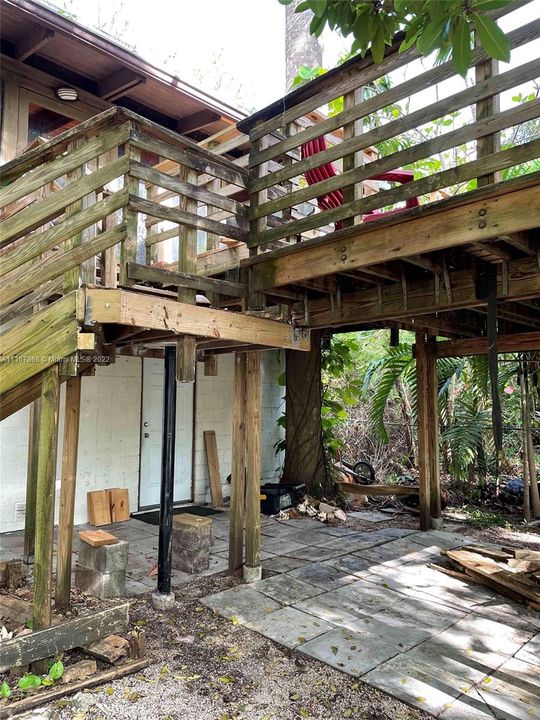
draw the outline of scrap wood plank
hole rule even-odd
[[[46,658],[76,647],[83,647],[105,636],[125,630],[128,623],[129,602],[100,611],[96,612],[61,623],[55,626],[34,632],[28,635],[17,637],[4,641],[0,645],[0,673],[15,666],[26,665],[37,660]]]
[[[506,561],[510,559],[514,556],[507,551],[503,549],[491,548],[482,546],[472,545],[466,545],[459,548],[461,550],[473,552],[492,559],[498,561]]]
[[[223,504],[223,498],[220,475],[218,454],[217,449],[216,435],[215,431],[203,431],[210,486],[212,505],[217,508]]]
[[[130,516],[129,507],[129,493],[127,488],[113,488],[109,490],[108,489],[110,504],[111,519],[113,523],[128,521]]]
[[[518,598],[522,602],[532,601],[540,604],[540,590],[534,581],[524,573],[513,573],[504,569],[493,560],[472,552],[458,549],[445,551],[444,554],[457,565],[473,577],[482,579],[485,584],[503,594],[507,594],[514,599]]]
[[[527,560],[536,561],[540,562],[540,552],[527,549],[514,548],[510,547],[504,547],[501,549],[511,555],[511,557],[522,560]]]
[[[369,495],[373,496],[390,495],[409,495],[414,494],[418,495],[420,489],[416,486],[402,485],[386,485],[382,484],[366,485],[344,482],[337,482],[335,483],[341,492],[356,495]]]
[[[87,499],[89,522],[92,525],[98,526],[112,524],[109,493],[107,490],[100,490],[98,491],[92,491],[87,493]]]
[[[119,543],[118,538],[112,534],[103,530],[97,530],[93,531],[87,530],[79,531],[78,535],[80,540],[93,547],[97,547]]]
[[[0,708],[0,720],[4,720],[15,715],[40,706],[85,689],[105,684],[133,673],[145,669],[150,663],[150,658],[138,659],[115,668],[98,674],[86,679],[72,683],[60,685],[45,691],[41,691],[34,694],[21,700]]]

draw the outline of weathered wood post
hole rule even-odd
[[[177,359],[176,378],[178,382],[194,382],[196,375],[196,337],[192,335],[183,335],[178,338],[177,345]],[[197,228],[185,225],[179,225],[178,271],[193,274],[197,273]],[[184,195],[179,195],[179,205],[181,209],[194,215],[197,215],[197,200]],[[180,166],[179,177],[193,186],[197,185],[198,175],[196,171],[186,167]],[[191,289],[178,287],[178,301],[192,304],[196,303],[196,291]]]
[[[442,526],[441,505],[440,470],[439,442],[438,382],[437,371],[437,347],[435,338],[430,338],[426,344],[426,388],[428,448],[429,457],[430,515],[430,528],[439,530]]]
[[[235,353],[234,391],[233,410],[232,445],[231,487],[229,541],[229,573],[234,574],[241,570],[243,562],[245,503],[246,464],[246,353]]]
[[[260,414],[261,399],[260,376],[260,355],[256,352],[247,352],[246,357],[246,400],[245,404],[246,438],[246,547],[243,577],[246,582],[252,582],[261,579],[262,573],[260,550],[260,442],[261,421]]]
[[[34,590],[33,601],[33,631],[49,627],[51,622],[52,570],[54,533],[54,514],[57,442],[58,438],[58,419],[60,384],[59,366],[55,364],[44,371],[42,380],[39,443],[37,462],[36,503],[35,548]]]
[[[418,444],[419,487],[420,491],[420,530],[438,529],[442,526],[441,509],[439,447],[438,387],[437,376],[437,347],[435,338],[426,339],[423,334],[417,333],[415,351],[416,361]]]
[[[70,606],[70,596],[72,560],[72,536],[73,532],[79,434],[81,394],[81,377],[78,375],[67,380],[65,402],[61,484],[58,538],[55,607],[60,610]]]
[[[34,561],[35,537],[36,497],[37,473],[37,463],[39,443],[40,410],[41,404],[40,397],[31,404],[29,414],[29,432],[27,466],[27,476],[26,491],[24,544],[23,559],[26,564],[32,564]]]
[[[428,383],[427,379],[428,373],[425,335],[417,333],[415,347],[416,355],[417,410],[418,436],[419,495],[420,501],[420,530],[425,531],[430,529],[430,477],[429,432],[429,420],[427,390]]]

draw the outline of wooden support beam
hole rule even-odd
[[[164,330],[176,334],[184,334],[226,340],[231,340],[270,347],[282,347],[301,350],[309,350],[309,334],[304,331],[300,331],[288,324],[277,321],[177,302],[176,300],[159,298],[132,291],[88,288],[79,292],[80,317],[84,320],[84,307],[86,303],[87,320],[105,323],[116,323],[150,329]]]
[[[177,269],[179,273],[195,274],[197,267],[197,230],[194,226],[180,225],[178,239],[178,258]],[[196,338],[189,335],[179,336],[177,343],[177,355],[176,378],[178,382],[195,382],[196,374]],[[197,200],[185,194],[179,194],[179,201],[180,210],[191,215],[197,215]],[[198,177],[197,171],[188,167],[180,166],[179,171],[179,178],[189,185],[196,186]],[[178,286],[178,301],[195,305],[196,297],[196,291],[186,287]]]
[[[59,365],[48,367],[43,376],[42,387],[36,492],[35,562],[34,577],[33,610],[33,631],[42,630],[51,626],[51,615],[54,512],[56,476],[56,460],[58,433],[58,419],[60,386]]]
[[[427,421],[427,441],[429,468],[429,478],[430,492],[429,496],[430,526],[433,530],[442,528],[441,510],[440,466],[439,453],[439,422],[438,399],[437,356],[436,340],[432,337],[426,344],[426,389]]]
[[[246,392],[245,399],[246,445],[246,545],[245,562],[243,575],[245,582],[254,582],[261,579],[262,573],[260,546],[260,450],[261,416],[260,355],[255,352],[248,352],[246,356]]]
[[[178,119],[177,126],[178,133],[185,134],[199,130],[221,119],[221,115],[209,109],[204,109],[199,111]]]
[[[484,354],[488,354],[488,341],[487,337],[477,337],[468,339],[444,341],[437,343],[437,357],[460,357]],[[531,351],[540,350],[540,332],[532,332],[530,333],[518,333],[510,335],[502,335],[497,337],[497,347],[498,353],[526,352]]]
[[[330,273],[341,272],[452,247],[456,247],[540,226],[540,173],[534,173],[503,184],[488,187],[371,223],[341,230],[326,237],[306,241],[247,260],[241,264],[252,265],[253,290],[262,290],[281,285],[292,284]],[[517,206],[521,212],[514,212]]]
[[[416,334],[416,368],[417,402],[418,446],[419,483],[420,491],[420,529],[425,532],[431,528],[430,513],[430,462],[428,430],[429,417],[428,408],[428,368],[425,336],[421,334]]]
[[[26,564],[32,564],[34,560],[35,536],[36,505],[37,473],[39,442],[40,412],[41,402],[39,397],[30,405],[29,416],[29,430],[27,464],[27,475],[25,505],[25,520],[24,543],[23,559]]]
[[[241,570],[243,563],[244,533],[245,500],[246,444],[246,353],[235,353],[232,443],[231,487],[230,508],[229,550],[228,568],[230,574],[235,574]]]
[[[441,292],[437,303],[436,282],[433,276],[409,282],[407,292],[407,308],[404,303],[402,283],[396,283],[381,288],[380,294],[376,289],[362,290],[341,295],[341,309],[334,308],[326,297],[311,300],[309,322],[305,321],[303,304],[293,305],[293,319],[298,326],[321,327],[337,327],[361,322],[365,324],[418,316],[420,324],[422,315],[433,315],[434,311],[442,313],[453,310],[485,307],[486,299],[478,299],[473,274],[467,270],[459,270],[449,273],[453,296],[449,299],[447,293]],[[514,301],[540,297],[540,275],[535,258],[522,258],[508,263],[508,283],[506,295],[503,291],[502,274],[498,274],[497,293],[499,298],[509,301]]]
[[[55,35],[54,30],[35,27],[35,28],[26,29],[25,33],[22,39],[16,43],[14,56],[19,62],[23,62],[49,42]]]
[[[70,604],[70,598],[72,559],[72,539],[73,531],[78,450],[81,400],[81,377],[77,375],[68,379],[66,385],[62,458],[60,505],[58,528],[58,540],[56,582],[55,609],[67,609]]]
[[[98,96],[105,100],[112,102],[122,96],[128,94],[130,90],[139,85],[146,83],[146,77],[136,73],[129,69],[124,67],[103,79],[98,82]]]

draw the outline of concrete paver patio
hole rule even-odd
[[[456,533],[433,531],[427,533],[383,527],[367,533],[341,528],[331,528],[303,519],[279,522],[263,518],[262,549],[274,555],[263,562],[263,567],[278,574],[250,585],[241,585],[203,599],[205,606],[285,646],[330,665],[443,720],[487,719],[514,720],[540,719],[540,614],[529,611],[487,588],[444,575],[428,566],[439,559],[441,550],[476,541]]]
[[[251,585],[239,585],[206,598],[201,602],[219,614],[241,624],[285,646],[330,665],[443,720],[540,720],[540,613],[533,613],[482,586],[466,583],[430,568],[429,563],[440,560],[440,550],[478,541],[453,532],[435,531],[425,533],[397,528],[377,528],[370,532],[328,527],[308,518],[280,522],[263,516],[261,520],[263,568],[275,574]],[[106,528],[130,544],[127,586],[129,596],[154,590],[157,579],[147,574],[157,559],[158,527],[133,519]],[[208,571],[194,576],[174,570],[172,577],[173,589],[197,578],[226,570],[229,526],[227,512],[212,516],[214,536]],[[1,535],[2,556],[22,557],[23,532]],[[78,540],[75,532],[88,526],[75,527],[74,564],[77,556]]]

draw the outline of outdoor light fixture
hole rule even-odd
[[[56,90],[57,97],[64,101],[75,101],[78,99],[78,95],[77,91],[73,88],[65,87],[61,87]]]

